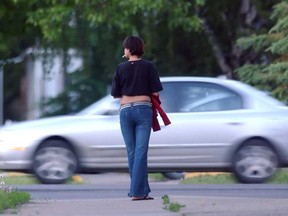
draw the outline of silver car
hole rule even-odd
[[[190,77],[165,77],[161,79],[164,89],[160,95],[162,106],[173,124],[162,127],[161,131],[151,133],[149,156],[149,172],[221,171],[233,172],[238,180],[245,183],[263,183],[272,176],[278,167],[285,167],[288,163],[288,108],[284,104],[265,93],[245,84],[236,81],[214,78]],[[99,171],[127,171],[127,164],[126,150],[121,134],[119,123],[119,101],[108,95],[75,115],[46,118],[30,121],[14,123],[2,127],[0,131],[0,170],[16,170],[33,172],[42,183],[53,184],[63,183],[75,173],[90,170]]]

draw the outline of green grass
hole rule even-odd
[[[4,177],[1,176],[0,181],[0,213],[1,213],[6,209],[13,209],[17,207],[17,205],[25,203],[30,201],[30,194],[26,192],[17,191],[17,188],[14,187],[5,183],[5,181]]]
[[[15,185],[32,184],[40,184],[40,183],[36,178],[31,175],[32,176],[28,175],[23,175],[25,176],[8,176],[3,178],[6,185]]]
[[[232,175],[230,174],[222,173],[224,174],[212,175],[207,174],[205,175],[201,175],[190,178],[185,179],[181,181],[181,183],[186,184],[227,184],[236,183],[236,181]]]
[[[15,209],[18,205],[29,202],[31,198],[29,193],[21,191],[22,192],[16,190],[18,189],[12,186],[13,185],[34,184],[40,184],[40,182],[32,175],[27,174],[23,175],[16,175],[1,177],[1,172],[0,174],[0,214],[6,209]],[[78,181],[77,182],[77,178],[75,179],[71,178],[71,179],[67,181],[67,184],[76,184],[83,183]]]
[[[236,179],[234,178],[232,174],[226,173],[222,173],[224,174],[212,175],[208,175],[210,174],[205,175],[201,175],[190,178],[185,179],[181,181],[184,184],[233,184],[238,183]],[[286,169],[279,169],[275,174],[267,183],[274,184],[287,184],[288,182],[288,170]]]
[[[149,173],[148,177],[153,181],[166,181],[167,179],[160,173]]]
[[[287,184],[288,182],[288,169],[279,169],[275,174],[267,183],[280,184]]]
[[[18,191],[7,192],[3,190],[0,190],[0,214],[6,209],[13,209],[17,207],[20,204],[26,203],[30,201],[30,194],[26,192],[22,192]]]

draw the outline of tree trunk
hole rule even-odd
[[[204,20],[203,28],[204,32],[207,36],[209,42],[211,46],[214,53],[214,55],[222,72],[228,79],[232,79],[233,78],[232,73],[233,73],[232,69],[228,64],[226,60],[219,44],[214,33],[208,24],[205,18],[202,18],[203,22]]]

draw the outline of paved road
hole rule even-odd
[[[172,215],[199,216],[197,215],[222,216],[269,216],[288,216],[288,185],[270,185],[266,184],[258,185],[245,185],[241,184],[221,185],[184,185],[178,184],[178,181],[158,182],[151,182],[152,194],[156,200],[148,201],[142,201],[132,202],[126,195],[129,184],[129,177],[124,174],[111,174],[91,175],[85,175],[84,180],[88,183],[84,185],[33,185],[19,186],[18,189],[28,191],[32,196],[32,202],[24,205],[13,211],[7,211],[4,215],[11,215],[16,213],[21,216],[46,215],[72,216],[81,215],[115,215],[119,216],[124,215],[153,215],[157,216]],[[162,198],[166,193],[172,201],[185,206],[177,213],[173,213],[165,209]]]
[[[245,185],[241,184],[221,185],[186,185],[180,184],[178,185],[152,182],[150,186],[152,190],[151,196],[162,197],[163,195],[178,196],[190,196],[197,197],[195,196],[222,197],[247,198],[263,198],[288,199],[288,185]],[[99,199],[103,198],[107,199],[112,198],[127,198],[128,185],[115,184],[107,185],[100,184],[102,185],[37,185],[17,186],[18,190],[26,191],[30,193],[33,199],[53,199],[57,200],[74,199]]]

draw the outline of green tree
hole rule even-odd
[[[259,0],[237,0],[233,1],[221,0],[215,1],[195,0],[144,0],[140,1],[130,0],[123,1],[119,0],[104,1],[100,0],[81,1],[77,0],[61,1],[42,0],[41,2],[34,0],[29,3],[35,5],[35,9],[28,14],[28,22],[40,28],[46,41],[58,42],[61,48],[66,43],[70,42],[68,47],[74,47],[81,50],[82,55],[88,52],[92,45],[92,57],[86,58],[86,65],[96,65],[102,70],[94,72],[104,80],[111,80],[114,65],[118,62],[122,51],[119,42],[129,34],[137,34],[143,36],[148,46],[147,58],[155,62],[163,75],[202,75],[213,76],[225,74],[230,78],[236,78],[233,73],[234,69],[238,67],[242,57],[243,52],[235,46],[237,39],[244,33],[250,33],[257,29],[261,29],[267,27],[266,17],[268,16],[271,5],[275,4],[276,0],[263,1]]]
[[[161,76],[174,75],[214,76],[225,74],[230,78],[237,78],[233,72],[241,63],[242,59],[251,56],[253,52],[245,52],[235,46],[237,38],[244,34],[250,34],[254,32],[265,31],[269,26],[267,19],[271,5],[279,1],[273,0],[266,1],[260,0],[236,0],[232,1],[222,0],[213,1],[197,0],[111,0],[107,1],[101,0],[89,0],[85,1],[77,0],[3,0],[4,3],[0,6],[1,26],[5,30],[3,35],[6,39],[0,41],[0,45],[7,47],[0,51],[0,55],[9,57],[17,55],[30,46],[39,47],[50,52],[43,52],[48,63],[45,68],[49,74],[49,56],[59,53],[63,55],[65,60],[63,66],[66,79],[67,89],[57,98],[44,100],[43,108],[48,115],[52,115],[51,110],[58,110],[54,114],[73,112],[94,101],[105,94],[106,86],[110,84],[114,71],[115,65],[122,61],[123,49],[121,45],[122,40],[129,34],[134,34],[142,36],[146,43],[146,49],[145,58],[154,62]],[[72,77],[67,74],[65,69],[70,60],[67,54],[69,48],[75,49],[84,60],[84,66],[81,72],[81,76]],[[13,85],[19,86],[21,70],[23,71],[24,65],[15,67],[5,68],[7,75],[5,79],[9,78],[11,82],[5,82],[5,93],[9,92]],[[78,104],[72,96],[76,92],[83,96],[78,98],[86,99],[72,108],[70,104]],[[81,90],[79,84],[89,86],[91,94]],[[9,104],[19,95],[10,94]],[[9,19],[13,20],[13,26],[9,26]],[[12,38],[16,42],[4,43]],[[12,54],[10,50],[18,50]],[[14,92],[20,91],[18,86]],[[21,44],[21,38],[26,38]],[[54,103],[54,107],[48,108]],[[75,79],[80,79],[76,83]]]
[[[151,50],[151,53],[147,53],[147,58],[161,64],[162,59],[167,59],[166,63],[175,58],[175,53],[173,52],[174,42],[177,38],[174,32],[177,28],[179,33],[183,33],[179,29],[189,32],[201,29],[202,22],[195,13],[195,8],[203,6],[205,2],[204,0],[191,1],[183,0],[174,0],[170,1],[162,0],[143,0],[139,1],[131,0],[113,0],[107,1],[99,0],[81,1],[77,0],[71,1],[58,1],[44,0],[40,2],[35,0],[30,2],[30,4],[35,4],[35,9],[28,14],[28,22],[33,25],[40,28],[46,41],[52,42],[62,49],[64,43],[71,48],[76,48],[80,54],[85,56],[85,66],[95,65],[99,71],[93,71],[105,81],[110,80],[116,63],[122,55],[121,41],[129,34],[141,35],[145,39],[147,46],[147,50]],[[157,56],[152,54],[154,47],[161,47],[162,55]]]
[[[238,69],[237,72],[242,81],[248,83],[266,91],[270,92],[276,97],[284,102],[288,102],[288,1],[286,0],[275,5],[270,19],[276,24],[266,33],[241,38],[237,41],[239,45],[245,49],[254,49],[258,54],[252,59],[247,59],[246,64]]]
[[[42,34],[41,44],[50,49],[54,49],[56,53],[60,51],[66,53],[70,47],[77,50],[79,55],[84,59],[83,76],[85,75],[87,81],[91,79],[102,86],[109,85],[112,79],[115,66],[122,60],[123,50],[121,43],[124,38],[130,34],[135,34],[140,35],[145,39],[147,46],[147,50],[152,50],[145,57],[154,61],[159,67],[162,75],[171,73],[176,71],[176,65],[172,67],[167,66],[167,62],[171,62],[175,56],[173,52],[174,44],[172,43],[174,39],[173,32],[176,28],[188,31],[199,31],[201,27],[201,21],[193,12],[193,8],[203,5],[205,1],[199,0],[194,2],[186,1],[171,1],[169,2],[161,0],[154,1],[150,0],[136,1],[132,0],[122,1],[118,0],[104,1],[100,0],[82,1],[56,1],[44,0],[42,1],[30,1],[29,4],[34,6],[34,10],[27,13],[28,17],[28,22],[41,30]],[[44,99],[43,107],[56,105],[48,111],[47,115],[53,114],[50,110],[57,110],[54,114],[66,113],[78,111],[74,106],[70,106],[73,100],[71,92],[76,92],[78,88],[74,83],[73,86],[67,73],[66,78],[67,88],[58,98]],[[100,97],[107,88],[93,88],[94,94],[86,102],[78,106],[78,110]],[[163,32],[169,37],[162,37],[159,33],[159,26]],[[159,56],[152,54],[155,51],[154,46],[158,48]],[[91,96],[91,94],[83,94],[83,97]],[[183,61],[178,65],[185,65]],[[16,2],[24,2],[20,0]],[[68,63],[69,59],[65,62]]]
[[[40,30],[27,23],[27,14],[26,12],[31,10],[29,4],[21,3],[15,3],[15,1],[9,0],[2,0],[0,6],[0,61],[4,62],[9,59],[25,54],[23,52],[28,48],[34,45],[36,41],[35,38],[37,38],[40,33]],[[22,63],[24,62],[15,64],[6,62],[7,63],[3,66],[4,72],[4,118],[7,119],[7,118],[20,120],[24,119],[23,113],[26,111],[24,108],[23,104],[20,104],[22,100],[20,85],[25,75],[25,65]]]

